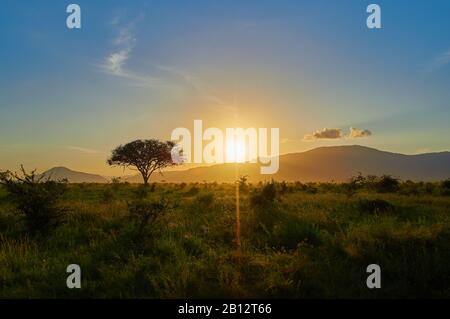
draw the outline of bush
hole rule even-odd
[[[142,184],[144,185],[139,185],[133,192],[133,194],[136,200],[143,200],[147,197],[149,192],[149,189],[148,185]]]
[[[397,192],[399,189],[400,184],[399,180],[395,178],[390,175],[383,175],[380,179],[376,184],[376,188],[377,192],[382,193],[390,193]]]
[[[385,213],[393,210],[394,206],[388,202],[384,200],[380,199],[371,200],[365,199],[363,199],[358,201],[357,206],[359,212],[364,213],[372,214]]]
[[[301,243],[307,243],[316,246],[321,243],[320,235],[318,229],[311,224],[300,220],[291,218],[291,219],[278,224],[274,227],[273,234],[273,238],[272,243],[277,247],[282,247],[288,249],[295,249]]]
[[[267,183],[263,186],[261,190],[253,193],[250,198],[250,202],[253,207],[264,207],[274,203],[278,198],[279,196],[277,191],[275,182],[273,181],[268,183]]]
[[[211,207],[214,201],[214,194],[209,192],[198,195],[196,198],[196,204],[202,207],[207,208]]]
[[[153,224],[159,216],[160,217],[168,208],[168,204],[167,200],[161,199],[146,200],[144,199],[138,199],[128,203],[128,208],[131,218],[135,220],[138,224],[138,236],[142,235],[145,229],[148,224]]]
[[[446,196],[450,196],[450,179],[448,179],[444,181],[441,184],[441,191],[442,195]]]
[[[316,194],[318,193],[318,189],[315,185],[314,183],[308,183],[306,186],[305,190],[303,190],[307,193],[312,194]]]
[[[58,206],[59,201],[67,189],[66,185],[67,181],[52,181],[49,176],[46,178],[42,175],[37,175],[35,170],[28,174],[21,165],[22,176],[9,172],[5,172],[0,175],[0,181],[4,186],[8,195],[18,211],[24,218],[27,228],[30,233],[45,233],[60,223],[64,214],[64,209]]]
[[[243,193],[247,192],[249,188],[248,181],[248,177],[246,174],[245,176],[241,176],[238,181],[239,189],[239,191]]]
[[[115,193],[110,189],[108,188],[104,190],[102,194],[102,198],[101,201],[106,204],[108,204],[112,202],[115,198]]]
[[[194,186],[192,186],[188,191],[183,194],[183,196],[189,197],[190,196],[194,196],[198,194],[200,190],[198,187]]]
[[[422,183],[415,183],[412,181],[408,180],[401,184],[401,185],[399,193],[403,195],[412,196],[417,196],[421,195],[421,192],[423,187]]]
[[[112,190],[115,192],[119,190],[122,183],[122,178],[120,177],[112,177],[111,180]]]
[[[360,172],[357,176],[353,176],[348,183],[343,183],[342,185],[342,189],[347,198],[350,198],[357,193],[358,190],[364,186],[365,182],[365,178],[363,177],[361,173]]]

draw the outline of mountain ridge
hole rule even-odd
[[[238,176],[247,175],[250,182],[257,182],[267,180],[313,182],[343,182],[360,172],[365,175],[376,175],[389,174],[404,180],[427,181],[443,180],[450,177],[450,151],[416,154],[410,155],[380,150],[374,148],[358,145],[347,145],[343,146],[327,146],[315,148],[304,152],[290,153],[281,155],[279,171],[272,175],[260,175],[260,163],[255,164],[247,163],[238,164],[238,170],[236,174],[236,163],[225,163],[202,167],[197,167],[181,170],[164,172],[162,176],[156,173],[152,175],[150,181],[155,182],[234,182]],[[56,167],[44,173],[45,174],[54,170],[59,170],[59,176],[63,177],[63,169],[67,169],[70,173],[67,179],[72,183],[86,182],[101,183],[108,183],[107,179],[99,175],[85,173],[73,171],[64,167]],[[122,178],[124,181],[132,183],[142,183],[140,175]]]
[[[49,169],[40,175],[51,179],[52,180],[58,180],[67,179],[69,183],[107,183],[108,181],[107,179],[99,175],[75,171],[63,166],[59,166]]]

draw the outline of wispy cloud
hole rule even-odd
[[[120,51],[112,53],[107,57],[106,62],[104,66],[106,70],[110,72],[112,74],[118,76],[127,76],[127,72],[123,71],[123,66],[128,59],[130,55],[131,49],[124,49]]]
[[[139,17],[124,25],[120,25],[116,19],[112,24],[118,29],[116,37],[112,41],[114,48],[104,59],[100,66],[103,71],[114,76],[124,78],[131,81],[129,84],[141,86],[152,87],[157,86],[162,84],[162,81],[158,78],[146,75],[139,74],[127,68],[127,63],[131,57],[137,43],[137,39],[135,33],[135,25],[141,17]]]
[[[233,112],[237,112],[237,108],[234,101],[228,101],[221,97],[208,85],[204,83],[201,79],[189,72],[178,67],[163,65],[153,65],[153,72],[158,75],[150,74],[145,74],[131,70],[128,65],[131,59],[138,42],[135,31],[137,22],[143,17],[139,17],[126,24],[121,24],[117,17],[111,21],[111,25],[117,29],[116,35],[112,42],[113,46],[113,50],[105,57],[99,66],[101,70],[113,76],[129,80],[127,84],[135,86],[148,87],[167,87],[181,85],[190,87],[201,97],[207,101],[228,111]]]
[[[450,49],[446,51],[441,53],[433,59],[429,67],[428,71],[431,72],[444,67],[449,64],[450,64]]]
[[[104,153],[104,152],[97,150],[82,147],[76,146],[74,146],[70,145],[72,146],[67,146],[67,149],[74,151],[75,151],[86,154],[100,154]]]
[[[166,72],[180,79],[187,85],[192,88],[201,96],[206,100],[221,107],[233,112],[237,111],[237,107],[235,106],[233,102],[229,102],[222,98],[197,77],[191,73],[180,69],[175,67],[169,66],[158,65],[157,68],[162,71]]]
[[[128,72],[124,70],[124,67],[128,59],[129,59],[134,48],[137,40],[134,34],[134,28],[135,22],[129,23],[123,26],[119,26],[117,21],[112,24],[116,25],[119,29],[116,36],[113,41],[114,47],[115,45],[114,51],[109,54],[105,59],[101,66],[104,70],[109,73],[116,76],[127,76]]]

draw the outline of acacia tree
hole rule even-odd
[[[178,165],[172,160],[171,151],[176,144],[170,141],[165,142],[154,139],[148,140],[136,140],[124,145],[121,145],[112,151],[112,155],[107,161],[108,164],[112,166],[120,166],[139,171],[142,176],[145,185],[148,185],[148,181],[152,173],[157,170],[161,172],[163,168],[175,165]]]

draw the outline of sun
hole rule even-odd
[[[226,146],[226,162],[231,163],[241,163],[245,162],[246,152],[245,143],[242,141],[238,140],[236,141],[228,141],[227,145]]]

